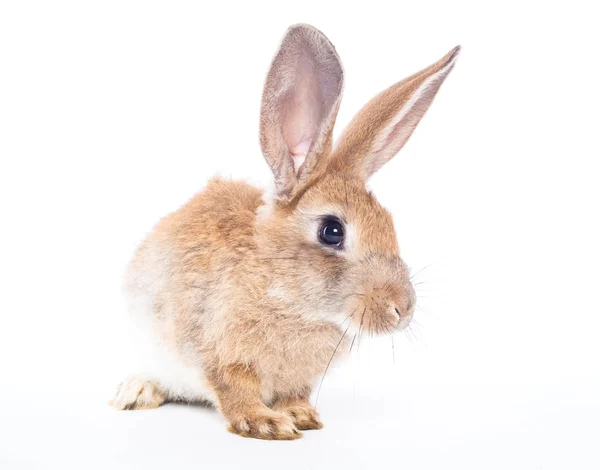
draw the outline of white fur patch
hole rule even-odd
[[[272,214],[275,202],[276,194],[276,187],[272,184],[263,189],[262,199],[264,204],[257,208],[257,221],[266,221]]]
[[[206,401],[216,404],[216,396],[207,383],[201,365],[192,366],[185,363],[183,357],[171,350],[160,338],[155,328],[155,316],[151,295],[134,292],[128,292],[131,324],[130,331],[135,349],[132,375],[144,380],[151,382],[171,400],[196,401]],[[137,280],[151,282],[149,278]]]
[[[280,283],[274,282],[269,288],[267,292],[267,296],[285,301],[289,299],[289,297],[285,289]]]
[[[172,351],[162,342],[158,338],[151,328],[140,327],[136,343],[139,353],[136,370],[136,375],[152,382],[172,400],[197,401],[208,401],[216,404],[216,396],[207,383],[201,367],[184,364],[180,357]]]

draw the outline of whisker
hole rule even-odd
[[[414,319],[411,325],[409,325],[409,327],[417,339],[419,335],[420,336],[422,337],[423,335],[420,329],[418,324],[414,322]]]
[[[415,342],[418,342],[419,340],[416,334],[415,335],[415,330],[413,329],[413,325],[409,324],[407,328],[408,332],[409,331]]]
[[[352,340],[349,350],[349,354],[351,354],[354,343],[357,336],[357,334],[355,333]]]
[[[415,293],[417,297],[421,298],[432,298],[429,296],[436,293],[434,292],[429,290],[425,290],[425,291],[419,289],[415,289]]]
[[[433,265],[431,264],[430,264],[426,266],[410,276],[409,279],[410,280],[411,280],[421,273]]]
[[[359,350],[360,344],[360,342],[362,338],[363,325],[364,317],[366,311],[366,307],[365,305],[361,318],[358,335],[359,335],[359,340],[357,344],[357,355]]]
[[[345,299],[352,296],[365,296],[365,294],[359,293],[352,293],[350,294],[349,294],[343,297],[343,299]]]
[[[383,284],[382,290],[386,290],[391,284],[394,280],[398,278],[398,276],[397,274],[393,274],[384,285]]]
[[[419,309],[419,313],[422,315],[427,315],[427,318],[431,318],[435,320],[439,320],[439,317],[432,313],[432,312],[421,309]]]
[[[315,409],[316,409],[320,393],[321,388],[326,374],[335,355],[349,328],[350,328],[351,324],[350,323],[342,335],[334,350],[334,351],[327,365],[321,380],[320,383],[315,401]]]
[[[411,346],[413,345],[413,341],[411,337],[408,332],[408,329],[405,328],[404,331],[406,337],[408,341],[411,345]]]
[[[341,322],[340,327],[350,318],[353,316],[356,311],[355,311],[350,314]]]

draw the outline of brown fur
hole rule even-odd
[[[283,412],[291,417],[297,429],[302,430],[322,429],[323,425],[320,420],[318,413],[312,406],[309,401],[310,389],[308,388],[303,391],[299,391],[298,396],[289,396],[276,399],[271,407],[275,410]]]
[[[313,383],[360,332],[390,333],[407,325],[414,310],[415,296],[405,264],[401,261],[391,216],[365,187],[366,177],[382,164],[382,151],[410,132],[438,90],[419,90],[419,84],[453,62],[451,55],[376,98],[356,118],[335,151],[331,152],[331,135],[343,85],[342,67],[331,43],[316,29],[302,25],[290,29],[275,59],[264,90],[261,128],[263,151],[276,179],[276,198],[267,201],[262,191],[243,182],[216,179],[176,212],[163,219],[139,249],[129,269],[126,288],[132,298],[152,298],[151,321],[153,332],[182,365],[204,372],[206,383],[233,433],[264,439],[294,439],[301,436],[298,429],[318,429],[323,426],[309,401]],[[338,249],[321,244],[317,236],[322,219],[332,215],[344,222],[347,231],[343,246]],[[391,129],[389,124],[416,92],[426,100],[405,113],[409,118],[407,132],[401,122]],[[291,159],[305,150],[305,162],[297,169]],[[303,98],[318,108],[303,111],[296,108]],[[165,384],[158,397],[174,398]],[[301,133],[285,130],[295,124],[305,130]],[[381,149],[373,147],[378,138],[384,142]],[[326,105],[313,104],[325,96]],[[302,68],[297,67],[298,56],[302,58]]]

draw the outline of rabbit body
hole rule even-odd
[[[341,338],[338,324],[311,321],[292,308],[278,290],[278,283],[269,266],[275,261],[271,250],[262,251],[256,237],[258,209],[263,206],[262,191],[243,182],[215,179],[203,190],[177,211],[164,218],[138,250],[126,274],[125,291],[140,338],[141,366],[137,376],[155,383],[165,394],[165,399],[191,401],[208,401],[216,404],[215,394],[207,380],[207,372],[222,364],[236,363],[253,364],[261,378],[261,396],[268,404],[277,395],[293,394],[312,383],[317,375],[323,372]]]
[[[362,334],[391,334],[409,325],[417,302],[407,267],[401,259],[392,218],[366,187],[366,180],[398,152],[423,116],[458,57],[459,47],[452,50],[439,61],[376,95],[351,121],[333,148],[333,127],[343,91],[343,68],[334,47],[321,32],[306,24],[290,27],[273,61],[265,83],[260,118],[261,150],[274,175],[274,193],[270,196],[245,182],[216,179],[178,210],[164,218],[140,246],[126,273],[125,290],[138,339],[135,344],[141,360],[135,372],[119,386],[112,404],[119,409],[154,408],[169,400],[206,401],[216,406],[230,424],[230,430],[242,436],[264,439],[297,439],[301,430],[322,428],[319,416],[309,401],[314,383],[326,372],[333,359],[359,342]]]

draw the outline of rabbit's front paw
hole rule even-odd
[[[259,409],[259,410],[248,412],[238,418],[230,420],[231,425],[229,431],[240,435],[246,437],[269,440],[294,440],[303,436],[297,429],[291,417],[286,414],[266,409]]]
[[[300,405],[296,406],[291,406],[282,410],[280,410],[291,416],[298,430],[311,430],[323,428],[323,425],[316,410],[311,405]]]
[[[273,405],[273,409],[287,414],[292,418],[297,429],[302,430],[308,430],[321,429],[323,425],[317,412],[307,399],[302,400],[278,401]]]

